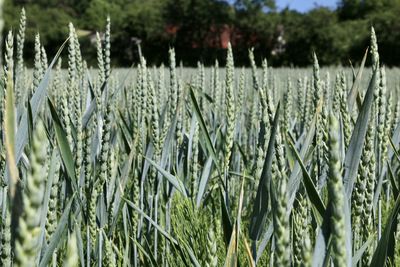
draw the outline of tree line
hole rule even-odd
[[[380,41],[379,45],[382,62],[389,66],[399,65],[400,59],[400,51],[397,47],[400,40],[400,0],[340,0],[335,10],[317,6],[305,14],[286,8],[278,10],[274,0],[97,0],[6,0],[4,7],[6,29],[17,29],[19,11],[24,6],[27,16],[27,42],[24,56],[28,59],[33,59],[33,54],[27,51],[33,51],[34,34],[40,32],[41,40],[50,55],[54,53],[67,36],[68,22],[72,21],[76,25],[85,56],[89,61],[89,65],[96,65],[96,53],[93,41],[96,31],[100,32],[104,29],[107,15],[111,17],[112,25],[112,45],[113,65],[126,67],[138,61],[139,55],[138,45],[150,64],[165,64],[168,59],[168,47],[175,47],[178,62],[182,62],[186,66],[195,66],[199,60],[207,65],[213,64],[216,58],[224,65],[227,41],[231,41],[235,54],[235,64],[248,66],[248,49],[253,47],[256,59],[259,63],[265,56],[273,66],[310,66],[312,52],[316,51],[321,64],[332,65],[349,65],[349,60],[356,64],[360,61],[364,52],[368,45],[370,25],[374,26]]]

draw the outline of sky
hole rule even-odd
[[[290,9],[292,9],[296,10],[300,12],[306,12],[311,9],[317,6],[323,6],[333,8],[335,8],[337,4],[338,0],[276,0],[276,4],[277,4],[279,10],[289,6]]]

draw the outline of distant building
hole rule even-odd
[[[249,47],[255,46],[261,42],[269,42],[261,44],[262,47],[272,47],[271,54],[274,56],[284,53],[286,48],[286,41],[284,37],[284,29],[283,25],[279,25],[276,31],[276,37],[271,37],[267,41],[259,36],[255,33],[249,33],[243,32],[239,29],[234,27],[227,24],[221,25],[212,25],[209,29],[203,40],[194,40],[190,43],[192,48],[198,48],[202,47],[204,48],[227,49],[229,41],[234,46],[239,44],[243,44]],[[167,25],[165,28],[165,32],[169,38],[175,38],[180,30],[180,27],[176,25]]]
[[[272,57],[273,56],[277,56],[284,53],[286,49],[286,41],[284,38],[284,27],[283,25],[279,25],[277,29],[277,36],[275,39],[274,46],[271,52]]]

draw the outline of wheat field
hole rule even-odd
[[[235,68],[235,49],[228,46],[225,63],[206,67],[200,61],[197,68],[180,67],[173,48],[169,49],[168,66],[149,66],[144,56],[130,69],[113,68],[111,49],[111,21],[108,17],[103,39],[97,34],[97,66],[88,66],[82,55],[77,33],[73,25],[56,55],[48,55],[36,34],[33,68],[29,69],[24,61],[25,13],[22,9],[19,28],[6,34],[0,96],[1,141],[0,146],[0,230],[1,234],[0,266],[302,266],[400,266],[400,197],[400,150],[400,70],[386,68],[379,60],[378,40],[372,27],[370,50],[360,52],[361,65],[354,67],[318,67],[318,50],[313,55],[313,66],[305,69],[268,67],[268,59],[256,59],[249,47],[250,68]]]

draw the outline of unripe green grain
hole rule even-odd
[[[215,93],[215,102],[216,106],[215,106],[217,114],[222,112],[221,108],[222,100],[222,96],[221,83],[219,77],[219,64],[218,60],[215,60],[213,75],[213,89]]]
[[[313,107],[312,98],[312,92],[313,92],[312,88],[311,81],[307,80],[307,77],[305,77],[305,82],[304,80],[306,93],[305,96],[305,110],[303,116],[303,121],[305,124],[304,128],[307,129],[309,128],[312,118],[312,105]]]
[[[68,94],[67,90],[65,90],[64,86],[61,86],[60,91],[61,89],[61,98],[60,102],[61,108],[61,118],[63,126],[65,130],[68,143],[71,149],[73,142],[71,128],[70,110],[68,102]]]
[[[243,106],[245,98],[245,85],[246,81],[245,76],[245,70],[246,69],[242,68],[240,73],[239,80],[239,84],[237,97],[236,114],[241,114],[244,108]]]
[[[226,119],[226,131],[224,151],[225,153],[224,163],[224,167],[228,170],[229,168],[230,158],[234,140],[234,134],[236,119],[235,115],[234,94],[234,63],[233,59],[232,48],[230,44],[228,45],[227,60],[225,86],[226,89],[225,94]]]
[[[41,66],[42,72],[42,76],[43,78],[48,67],[48,61],[46,51],[43,45],[41,47],[41,60],[42,68]]]
[[[90,241],[90,247],[94,249],[95,248],[97,233],[97,221],[96,210],[97,202],[98,192],[96,187],[93,187],[90,197],[91,198],[89,203],[88,216],[89,235]]]
[[[313,113],[317,114],[316,117],[315,132],[316,130],[315,139],[316,147],[313,154],[314,172],[314,181],[316,185],[318,182],[320,187],[321,185],[320,180],[323,176],[324,158],[324,153],[326,144],[324,138],[324,120],[327,119],[323,117],[327,114],[316,113],[319,102],[323,100],[323,106],[326,106],[325,101],[326,101],[323,97],[322,84],[320,80],[320,74],[319,65],[317,57],[315,53],[313,53],[313,106]]]
[[[331,98],[331,83],[329,71],[326,72],[324,87],[323,89],[324,91],[324,99],[326,99],[326,101],[330,100]]]
[[[108,81],[110,77],[111,71],[111,22],[110,17],[107,17],[105,34],[104,37],[104,70],[105,76],[104,74],[105,81]]]
[[[99,86],[95,87],[97,88],[96,98],[96,101],[100,101],[97,98],[100,98],[100,88],[104,82],[105,80],[104,60],[103,52],[102,41],[99,33],[97,31],[96,34],[96,44],[97,58],[98,76],[98,80]]]
[[[136,207],[139,207],[140,203],[140,184],[139,179],[135,174],[132,178],[132,184],[130,188],[132,193],[132,201]],[[136,239],[137,239],[138,226],[139,220],[139,214],[136,210],[132,209],[131,221],[132,225],[132,230],[133,238]]]
[[[77,242],[76,235],[75,233],[71,233],[68,238],[67,245],[66,253],[64,261],[63,267],[78,267],[79,265],[79,259]]]
[[[338,72],[336,75],[335,82],[333,98],[332,106],[332,110],[333,114],[339,114],[340,110],[341,96],[342,92],[341,81],[341,76]]]
[[[215,235],[213,228],[214,227],[210,227],[207,236],[207,259],[205,263],[205,266],[208,267],[214,267],[218,266],[217,246]]]
[[[148,96],[148,75],[146,63],[146,61],[142,56],[141,61],[142,74],[141,78],[140,97],[141,111],[140,109],[141,114],[142,130],[146,129],[145,127],[148,122],[148,116],[150,115],[148,112],[148,103],[149,105]]]
[[[161,146],[160,134],[159,123],[159,115],[158,111],[157,98],[155,94],[155,90],[153,82],[151,79],[150,75],[148,75],[148,82],[149,98],[151,101],[151,106],[150,104],[151,112],[151,121],[150,119],[151,125],[150,123],[151,129],[151,135],[154,148],[153,161],[158,162],[161,152],[162,147]],[[156,171],[155,167],[151,173],[150,182],[150,187],[155,189],[155,185],[157,170]]]
[[[140,120],[141,117],[140,114],[141,109],[138,106],[141,100],[140,98],[141,82],[142,84],[141,78],[142,80],[142,69],[140,63],[137,68],[137,75],[136,84],[134,88],[133,87],[132,102],[133,104],[131,108],[132,120],[132,137],[133,139],[139,134]]]
[[[263,60],[263,66],[262,64],[263,70],[264,81],[263,88],[259,91],[265,94],[265,101],[266,105],[263,109],[263,113],[267,112],[268,113],[269,123],[271,128],[273,124],[274,110],[274,98],[273,89],[275,88],[270,88],[267,81],[268,79],[268,67],[266,59]],[[263,99],[262,96],[261,99]],[[263,102],[262,100],[261,103]]]
[[[303,260],[300,266],[303,267],[307,267],[312,266],[312,250],[310,238],[307,236],[305,236],[303,240],[302,252],[302,256]]]
[[[3,217],[3,219],[1,223],[1,230],[0,232],[1,236],[0,240],[1,244],[0,265],[1,266],[7,267],[12,266],[12,252],[11,241],[12,243],[11,236],[11,213],[10,213],[8,208],[6,208],[5,217]],[[2,192],[7,193],[6,189]],[[7,204],[3,202],[3,206]]]
[[[298,120],[302,121],[303,118],[302,117],[305,111],[304,112],[305,106],[305,84],[303,79],[302,78],[298,78],[297,83],[297,104],[297,111],[296,116]]]
[[[390,133],[390,135],[391,137],[394,133],[395,129],[400,121],[400,100],[398,95],[397,98],[395,102],[394,115],[392,121],[392,123]],[[400,91],[400,87],[395,90],[398,92]]]
[[[268,73],[269,75],[268,68],[268,63],[266,58],[265,57],[262,61],[262,72],[263,76],[262,85],[263,88],[268,88],[269,86],[268,81],[269,83],[268,79],[269,77]]]
[[[257,68],[254,57],[254,52],[253,54],[254,49],[252,48],[251,50],[250,48],[248,54],[252,71],[252,75],[253,87],[256,91],[258,91],[260,87],[257,75]],[[264,71],[264,68],[263,69]]]
[[[192,151],[191,172],[191,177],[192,196],[195,197],[197,193],[198,173],[199,168],[198,164],[199,152],[199,128],[198,123],[199,122],[195,121],[195,126],[193,138],[192,143]]]
[[[332,241],[332,260],[335,266],[346,266],[347,262],[347,254],[345,242],[345,219],[343,213],[345,203],[344,190],[341,173],[340,153],[339,142],[339,125],[337,119],[332,115],[330,115],[329,124],[330,131],[329,132],[329,166],[328,189],[329,203],[332,213],[330,221]]]
[[[62,62],[62,58],[60,57],[57,61],[55,74],[54,78],[54,82],[52,83],[52,87],[50,92],[49,94],[53,97],[54,103],[59,113],[57,114],[61,114],[61,109],[62,91],[61,93],[62,85],[62,77],[61,70]]]
[[[25,190],[23,196],[23,212],[19,219],[19,225],[15,247],[15,261],[14,266],[28,267],[36,265],[36,259],[40,246],[40,229],[41,211],[45,188],[45,177],[46,169],[45,165],[47,145],[47,141],[46,134],[43,123],[39,121],[36,126],[36,130],[33,137],[32,150],[30,157],[31,168],[28,173]]]
[[[175,133],[177,146],[177,150],[178,152],[181,147],[184,139],[183,124],[185,111],[184,106],[185,103],[184,98],[183,81],[179,79],[178,84],[178,101],[176,111],[176,117],[177,115]]]
[[[377,40],[374,28],[371,25],[371,30],[370,47],[371,47],[370,51],[372,58],[372,64],[373,68],[379,68],[379,57]]]
[[[387,161],[389,156],[388,154],[388,150],[390,143],[390,138],[392,138],[391,131],[392,123],[393,119],[392,112],[392,94],[390,90],[388,96],[386,100],[385,115],[384,128],[384,132],[382,148],[382,165],[386,164]]]
[[[287,178],[285,168],[285,160],[283,150],[282,140],[279,127],[276,134],[275,147],[275,160],[272,166],[272,176],[276,185],[275,200],[273,212],[273,220],[275,244],[275,252],[274,257],[276,266],[290,266],[290,261],[291,255],[289,251],[290,245],[290,228],[289,219],[287,215],[287,203],[288,199],[287,194]]]
[[[375,186],[375,175],[376,171],[375,152],[375,116],[371,116],[368,126],[366,136],[365,142],[363,150],[360,164],[360,168],[364,170],[365,181],[365,185],[364,200],[362,211],[362,219],[364,226],[361,232],[363,242],[366,242],[370,235],[373,230],[373,223],[372,216],[373,206],[373,202]],[[369,265],[372,250],[369,247],[365,252],[362,258],[363,267]],[[373,105],[371,112],[371,114],[375,114],[375,109]]]
[[[287,202],[286,191],[286,177],[276,177],[282,179],[277,181],[277,204],[275,208],[274,217],[274,226],[275,248],[275,262],[276,266],[290,266],[290,253],[288,250],[290,246],[289,227],[289,221],[286,214],[286,206]]]
[[[384,67],[380,67],[380,82],[378,88],[377,94],[378,98],[377,103],[377,114],[378,112],[377,121],[377,134],[378,150],[379,148],[378,155],[378,172],[379,174],[384,163],[384,159],[385,147],[385,122],[386,104],[387,106],[386,99],[386,92],[387,88],[386,83],[386,72]]]
[[[318,60],[316,55],[314,51],[313,56],[313,113],[315,113],[318,103],[322,97],[322,89],[320,77],[320,70]]]
[[[77,76],[78,83],[81,78],[82,78],[83,74],[83,69],[84,71],[83,64],[83,60],[82,58],[80,46],[77,34],[75,30],[74,35],[75,54],[76,58],[75,59],[76,64]]]
[[[41,52],[40,35],[36,33],[35,38],[34,50],[35,52],[34,61],[33,78],[33,82],[31,92],[32,95],[38,86],[42,78],[43,70],[42,71],[41,56]]]
[[[365,155],[368,153],[365,148],[366,144],[365,144],[363,149],[362,156],[358,172],[357,178],[355,183],[353,192],[352,197],[352,225],[354,225],[354,230],[353,245],[354,249],[358,249],[361,243],[360,234],[361,230],[359,226],[362,218],[362,213],[364,208],[364,204],[366,185],[366,181],[368,178],[368,171],[369,171],[368,167],[364,162],[368,155]]]
[[[6,41],[5,46],[6,44],[5,64],[4,69],[4,85],[5,83],[4,90],[4,96],[6,95],[6,91],[8,82],[13,80],[14,74],[14,65],[13,52],[14,48],[13,41],[13,35],[11,31],[9,31]]]
[[[290,129],[290,124],[292,109],[292,86],[290,78],[288,78],[287,85],[287,90],[284,95],[284,100],[283,105],[284,113],[283,126],[284,132],[288,132]]]
[[[104,266],[108,267],[112,267],[116,266],[115,254],[114,254],[112,242],[109,240],[107,236],[104,237],[105,247],[104,264]]]
[[[157,106],[161,108],[167,99],[168,96],[166,95],[165,84],[165,76],[164,65],[162,64],[158,69],[158,75],[157,90],[157,95],[161,97],[157,97]]]
[[[102,137],[100,153],[100,171],[97,178],[97,183],[96,190],[98,193],[102,192],[102,189],[105,182],[109,180],[110,170],[110,166],[111,144],[110,140],[111,136],[111,129],[113,116],[112,109],[112,100],[110,99],[106,106],[104,118],[104,123],[102,129]]]
[[[26,19],[25,9],[23,8],[21,9],[17,39],[17,48],[16,59],[17,63],[16,70],[16,79],[17,77],[16,87],[18,91],[22,90],[21,85],[22,87],[23,75],[23,70],[24,66],[23,53],[25,39]],[[19,97],[17,97],[18,101]]]
[[[170,97],[169,110],[169,120],[172,121],[174,116],[177,103],[178,92],[177,75],[176,70],[175,51],[172,47],[169,50],[169,62],[170,82],[170,86],[169,93]]]
[[[347,95],[346,80],[344,71],[343,70],[341,74],[340,93],[341,98],[340,105],[340,113],[342,118],[343,130],[344,134],[345,148],[347,149],[348,146],[350,142],[352,131],[351,123],[351,119],[350,115],[348,111],[347,99]]]
[[[58,192],[59,184],[58,186],[59,178],[59,174],[60,164],[59,159],[56,164],[56,172],[54,176],[52,185],[51,186],[50,196],[48,205],[48,209],[45,228],[46,230],[46,241],[49,242],[51,237],[55,231],[57,226],[57,220],[58,216],[57,215],[58,196]]]
[[[85,129],[84,134],[85,132],[84,143],[83,156],[84,164],[83,162],[84,168],[84,182],[85,188],[86,200],[88,204],[87,206],[89,210],[89,208],[91,197],[90,198],[91,189],[91,185],[92,185],[94,181],[92,173],[93,168],[92,167],[92,159],[91,155],[92,145],[92,138],[94,131],[94,130],[90,128],[92,124],[89,124],[87,128]]]
[[[302,193],[298,193],[297,206],[293,213],[293,242],[293,254],[294,266],[300,266],[304,260],[303,256],[304,245],[304,241],[307,236],[308,238],[308,225],[309,227],[308,218],[308,206],[306,197]]]

